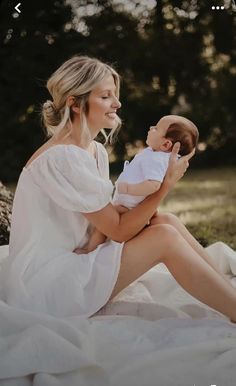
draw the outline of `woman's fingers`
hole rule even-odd
[[[172,150],[170,158],[170,160],[175,159],[176,161],[178,153],[180,149],[180,142],[176,142],[173,147]]]
[[[184,157],[188,160],[189,160],[194,156],[195,152],[195,148],[194,148],[191,153],[190,153],[185,156]]]
[[[193,156],[195,153],[195,149],[190,153],[184,156],[178,157],[178,153],[180,148],[180,143],[176,142],[173,147],[170,157],[169,164],[165,180],[166,183],[170,184],[170,186],[174,186],[177,181],[181,178],[182,178],[186,171],[189,166],[189,161]]]
[[[189,166],[189,164],[188,160],[186,160],[184,161],[185,171],[186,171]]]
[[[180,142],[176,142],[173,147],[172,150],[171,154],[171,158],[177,159],[176,158],[180,149]],[[190,153],[186,155],[181,157],[181,159],[187,160],[188,161],[194,156],[195,152],[196,149],[194,148],[191,153]]]
[[[180,161],[185,168],[185,172],[189,166],[189,160],[194,156],[195,152],[195,148],[194,148],[191,153],[188,154],[184,156],[180,157],[179,161],[179,163]],[[178,142],[176,142],[173,147],[172,150],[170,158],[170,162],[172,163],[176,161],[177,159],[178,154],[180,147],[180,143]]]

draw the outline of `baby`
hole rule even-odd
[[[170,154],[174,144],[180,142],[179,156],[189,154],[197,145],[199,135],[197,127],[189,119],[179,116],[173,115],[169,115],[161,118],[155,126],[151,126],[148,132],[146,143],[148,146],[134,157],[130,164],[127,160],[124,165],[124,169],[115,183],[116,188],[113,199],[113,203],[121,213],[134,207],[149,195],[155,192],[159,189],[164,178],[168,167]],[[107,238],[96,229],[91,234],[88,244],[82,249],[77,247],[74,252],[79,254],[93,251],[97,246],[105,241]]]
[[[179,155],[182,156],[188,154],[196,147],[199,135],[197,127],[189,120],[183,117],[174,115],[168,115],[160,119],[156,126],[151,126],[148,132],[146,143],[149,146],[136,155],[130,163],[126,161],[122,172],[116,182],[116,188],[113,200],[114,205],[121,205],[130,209],[134,207],[143,200],[147,196],[155,192],[159,189],[164,178],[168,167],[170,154],[173,146],[176,142],[180,142],[180,148]]]

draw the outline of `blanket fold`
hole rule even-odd
[[[87,319],[79,317],[59,318],[44,314],[35,313],[11,307],[0,300],[0,386],[7,386],[138,386],[194,386],[234,386],[236,374],[236,325],[230,322],[227,318],[198,301],[188,294],[181,288],[163,265],[158,265],[129,286],[91,318]],[[207,247],[208,251],[220,271],[229,277],[235,287],[236,285],[236,253],[223,243],[219,242]],[[7,257],[8,246],[0,247],[0,262]]]

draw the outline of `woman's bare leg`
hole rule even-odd
[[[162,224],[147,227],[134,238],[125,243],[122,254],[120,270],[117,281],[110,298],[111,299],[130,284],[151,268],[161,262],[165,264],[178,283],[188,292],[197,299],[214,309],[229,317],[232,321],[236,321],[236,290],[217,272],[205,261],[199,258],[197,253],[174,227],[167,224]]]
[[[211,257],[202,246],[192,235],[187,229],[183,223],[174,215],[170,213],[162,213],[164,214],[159,214],[151,220],[151,225],[163,224],[167,224],[172,225],[175,229],[179,230],[178,231],[189,244],[198,254],[200,256],[213,268],[222,275],[222,273],[220,273],[218,269],[213,262]],[[230,282],[226,277],[223,278],[227,281]]]

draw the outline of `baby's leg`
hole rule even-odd
[[[85,254],[91,252],[97,248],[97,246],[105,242],[106,240],[106,236],[97,229],[94,229],[93,233],[91,235],[87,244],[84,248],[76,248],[74,251],[74,253],[81,254]]]
[[[87,244],[84,248],[77,248],[72,252],[79,254],[85,254],[90,252],[96,249],[97,246],[105,242],[107,238],[106,236],[97,229],[95,228],[91,234],[89,240]],[[128,208],[117,204],[118,205],[114,205],[116,209],[120,214],[124,213],[129,210]]]
[[[118,213],[122,214],[128,211],[130,209],[122,205],[114,205],[116,209],[118,212]]]
[[[105,242],[107,238],[106,236],[97,229],[95,228],[90,238],[87,248],[88,249],[91,251],[93,250],[99,245]]]

